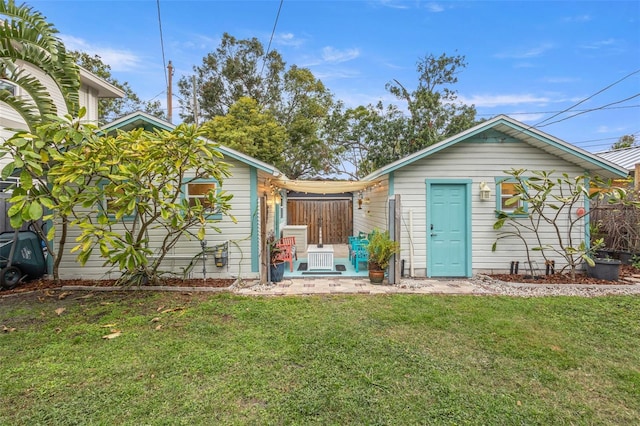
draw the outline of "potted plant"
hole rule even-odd
[[[622,263],[620,260],[611,258],[607,255],[603,256],[602,249],[604,246],[604,240],[601,238],[592,241],[590,249],[583,255],[583,259],[586,263],[586,270],[587,276],[598,279],[613,281],[618,281],[620,265]]]
[[[267,238],[267,247],[269,256],[270,280],[272,282],[278,282],[282,281],[284,275],[285,267],[285,261],[281,259],[280,255],[281,253],[281,248],[277,246],[277,241],[272,233]]]
[[[369,256],[369,277],[371,283],[382,283],[385,271],[389,265],[391,259],[395,254],[399,253],[399,243],[391,239],[388,231],[381,232],[380,230],[374,229],[370,236],[367,248]]]

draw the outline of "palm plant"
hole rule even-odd
[[[78,66],[67,52],[53,25],[47,22],[42,14],[23,4],[17,6],[14,0],[0,0],[0,80],[7,84],[0,86],[0,103],[5,104],[23,119],[29,133],[44,135],[58,124],[56,116],[80,117],[84,114],[79,107],[80,74]],[[15,189],[10,200],[15,205],[8,212],[13,227],[19,228],[23,222],[32,222],[41,239],[47,242],[47,247],[54,262],[53,275],[58,278],[58,267],[64,248],[69,220],[69,211],[60,211],[47,217],[60,219],[60,236],[56,252],[51,243],[53,237],[54,225],[45,233],[39,222],[43,217],[43,209],[56,207],[51,197],[48,172],[55,162],[52,154],[59,154],[65,136],[58,132],[49,137],[30,143],[31,136],[19,132],[3,143],[0,157],[9,154],[13,159],[2,170],[3,179],[20,171],[20,186]],[[66,136],[74,134],[73,124],[69,121],[63,127]],[[22,203],[22,210],[15,207],[16,202]],[[55,99],[62,99],[61,103],[56,104]],[[11,90],[12,86],[19,90]]]
[[[25,5],[16,5],[15,0],[0,0],[0,79],[18,87],[25,97],[8,90],[0,88],[0,101],[5,103],[23,118],[31,132],[50,114],[58,115],[63,112],[76,116],[79,106],[79,93],[80,83],[79,70],[72,57],[68,55],[63,43],[57,36],[58,32],[53,25],[47,22],[42,14]],[[26,63],[38,69],[54,83],[62,96],[67,111],[58,111],[50,90],[35,76],[25,69]]]

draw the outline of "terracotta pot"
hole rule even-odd
[[[379,267],[379,265],[375,263],[369,262],[369,269],[368,267],[370,283],[375,284],[380,284],[382,283],[384,279],[385,271]]]

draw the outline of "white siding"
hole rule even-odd
[[[98,90],[90,87],[83,84],[79,91],[79,103],[81,107],[85,107],[87,112],[84,118],[85,121],[90,122],[97,124],[98,122]]]
[[[59,116],[67,114],[67,110],[62,93],[52,78],[46,75],[42,70],[22,61],[17,61],[20,66],[28,70],[30,74],[38,78],[41,83],[47,88],[54,102]],[[0,102],[0,143],[10,137],[14,133],[7,129],[27,129],[26,124],[22,117],[6,104]],[[97,90],[82,84],[80,89],[79,100],[79,105],[87,108],[86,121],[97,122],[98,118],[98,103]],[[3,157],[0,161],[0,171],[11,159]],[[18,87],[16,94],[18,96],[29,96],[24,90]]]
[[[206,265],[207,278],[254,278],[259,275],[255,272],[251,272],[252,245],[251,230],[251,222],[257,213],[251,211],[250,168],[244,164],[229,158],[225,158],[225,162],[230,163],[232,176],[224,180],[222,189],[234,195],[229,214],[237,219],[235,224],[228,216],[223,216],[222,221],[214,223],[210,226],[206,237],[207,247],[212,247],[225,242],[229,243],[228,255],[229,259],[227,266],[220,268],[216,267],[213,258],[208,258]],[[99,279],[118,278],[120,274],[119,270],[101,266],[105,262],[96,251],[84,267],[76,262],[76,256],[70,251],[74,244],[75,237],[79,234],[79,228],[72,228],[70,234],[60,270],[61,279],[81,278],[86,279]],[[196,239],[183,238],[167,256],[163,262],[160,269],[181,276],[184,269],[190,262],[191,258],[197,255],[201,250],[200,242]],[[159,248],[163,235],[159,230],[151,230],[150,235],[150,248],[155,249]],[[202,263],[198,261],[188,277],[203,278]],[[214,227],[220,228],[221,232],[215,232]]]
[[[500,240],[496,253],[490,250],[499,232],[494,230],[496,202],[495,177],[506,175],[502,171],[514,168],[521,168],[531,170],[556,170],[559,174],[565,172],[572,176],[584,174],[583,170],[560,159],[524,143],[503,143],[461,142],[426,158],[415,162],[395,171],[394,192],[402,196],[402,258],[407,261],[405,270],[409,270],[409,242],[413,240],[414,262],[417,277],[426,275],[427,259],[426,188],[425,179],[429,178],[472,179],[471,193],[472,237],[472,267],[474,272],[487,272],[508,271],[511,260],[520,261],[520,269],[524,269],[526,258],[526,251],[521,241],[514,238]],[[484,180],[491,189],[491,196],[489,201],[479,201],[479,186]],[[413,211],[413,235],[408,236],[409,211]],[[543,235],[544,241],[549,242],[554,241],[551,229],[547,228]],[[544,262],[539,254],[531,253],[540,268],[544,270]],[[584,235],[584,228],[580,227],[573,234],[579,241]],[[529,235],[530,248],[538,244],[534,242],[533,236]],[[550,256],[555,259],[558,267],[562,266],[558,256]],[[562,221],[563,225],[568,221],[568,217]]]
[[[385,177],[379,183],[363,192],[364,201],[362,205],[362,209],[358,209],[357,196],[357,192],[354,201],[354,233],[356,236],[360,232],[370,233],[374,228],[383,229],[387,229],[388,219],[388,208],[389,190],[388,181]]]

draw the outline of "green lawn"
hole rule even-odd
[[[13,297],[0,299],[0,328],[17,329],[0,333],[0,425],[68,424],[339,424],[476,424],[499,425],[526,424],[637,424],[640,418],[640,297],[573,298],[569,297],[529,298],[458,296],[360,296],[253,298],[221,294],[213,295],[145,294],[72,294],[66,297]],[[117,338],[102,339],[114,331],[122,332]]]

